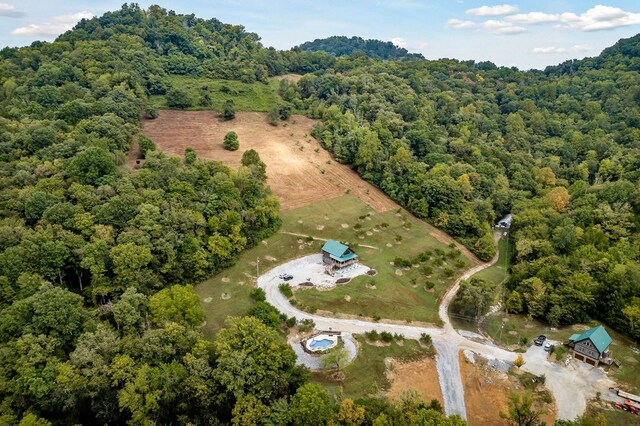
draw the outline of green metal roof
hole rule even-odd
[[[342,262],[348,261],[353,259],[357,258],[357,255],[355,253],[351,252],[350,253],[346,253],[345,255],[339,257],[332,254],[330,254],[330,257],[335,260]]]
[[[574,334],[569,337],[569,341],[575,341],[582,335],[580,334]]]
[[[329,240],[322,246],[322,251],[328,252],[333,259],[340,261],[345,261],[353,259],[358,256],[353,253],[349,253],[349,247],[334,240]]]
[[[590,329],[581,334],[575,339],[572,338],[576,335],[571,336],[572,340],[578,342],[583,340],[590,339],[594,345],[600,353],[604,352],[607,348],[612,342],[612,339],[606,331],[604,327],[601,325]]]

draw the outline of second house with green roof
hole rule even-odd
[[[609,347],[612,343],[612,339],[602,325],[590,329],[581,334],[574,334],[569,339],[569,346],[573,348],[573,355],[575,359],[582,361],[597,367],[600,363],[611,364],[611,359],[609,355]]]

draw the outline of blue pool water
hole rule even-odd
[[[333,343],[333,341],[329,339],[323,339],[321,340],[314,340],[310,342],[309,347],[312,349],[316,349],[323,348],[329,346]]]

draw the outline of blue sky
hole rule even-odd
[[[429,59],[445,58],[489,60],[499,65],[516,66],[523,69],[540,68],[570,59],[596,55],[619,39],[640,33],[640,3],[636,0],[610,1],[561,0],[551,1],[531,1],[407,0],[189,0],[139,1],[142,8],[154,3],[180,13],[192,13],[201,18],[217,18],[226,23],[240,24],[261,36],[263,44],[280,49],[288,49],[306,41],[333,35],[359,36],[391,41],[413,52],[419,52]],[[24,46],[35,40],[52,40],[80,19],[120,8],[124,0],[20,0],[0,0],[0,46]]]

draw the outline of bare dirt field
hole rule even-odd
[[[314,120],[296,114],[276,127],[267,124],[266,113],[250,112],[237,112],[234,120],[220,121],[215,111],[183,111],[163,110],[155,120],[142,119],[142,132],[156,143],[158,149],[172,155],[183,156],[187,147],[193,148],[200,157],[223,162],[233,167],[239,167],[243,151],[255,149],[267,166],[268,184],[281,203],[282,210],[293,209],[343,195],[349,191],[360,198],[377,212],[383,212],[399,207],[377,188],[363,180],[350,168],[335,161],[310,135]],[[228,131],[235,131],[240,139],[239,151],[226,151],[222,144],[224,136]]]
[[[415,389],[422,395],[425,401],[429,402],[435,398],[443,405],[443,399],[438,377],[435,359],[427,357],[419,360],[401,364],[396,362],[393,363],[392,369],[388,374],[391,385],[387,395],[391,400],[395,400],[401,393],[404,389]]]
[[[463,385],[468,425],[473,426],[508,426],[508,422],[500,417],[500,412],[508,414],[508,400],[510,392],[522,392],[523,390],[515,378],[511,377],[504,373],[490,369],[485,362],[476,356],[476,363],[472,364],[465,359],[464,355],[460,351],[460,368]],[[555,407],[547,407],[548,413],[541,417],[547,424],[553,424],[555,420]]]

